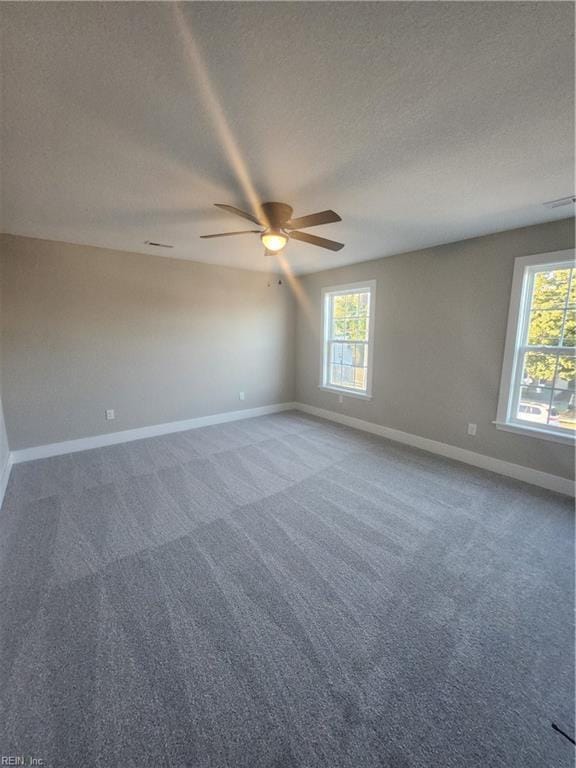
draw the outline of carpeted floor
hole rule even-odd
[[[298,413],[285,413],[14,466],[0,521],[0,754],[40,758],[44,768],[136,767],[251,768],[569,768],[574,762],[574,746],[551,726],[552,721],[573,737],[573,510],[566,498]]]

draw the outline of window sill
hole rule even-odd
[[[534,427],[530,427],[513,423],[493,421],[497,429],[531,437],[539,438],[545,440],[568,445],[574,445],[575,441],[575,435],[556,433]]]
[[[324,385],[318,385],[319,389],[336,394],[342,395],[348,397],[365,400],[370,400],[372,399],[371,395],[343,388],[332,387]]]

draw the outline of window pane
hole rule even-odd
[[[576,407],[574,390],[554,390],[552,403],[553,409],[556,412],[558,420],[557,425],[562,428],[576,430]]]
[[[351,363],[356,366],[361,367],[367,367],[367,346],[363,344],[356,344],[352,346],[352,358]]]
[[[524,361],[521,382],[524,386],[532,390],[536,390],[542,386],[552,387],[556,369],[557,355],[535,352],[527,352],[524,356]]]
[[[332,339],[344,339],[346,330],[346,320],[342,319],[334,319],[332,323],[331,334]]]
[[[548,424],[549,413],[552,396],[552,390],[545,388],[531,389],[522,386],[517,411],[517,419],[524,421],[544,425]]]
[[[563,342],[562,341],[563,346],[576,346],[576,309],[568,309],[566,313],[564,329]]]
[[[366,369],[359,367],[343,365],[342,368],[342,376],[341,385],[347,388],[366,391]]]
[[[367,373],[366,368],[360,368],[356,367],[358,368],[354,368],[354,375],[355,387],[365,391],[367,386],[367,378],[366,380]]]
[[[367,318],[360,318],[358,319],[348,319],[346,322],[346,339],[352,341],[367,341]]]
[[[576,269],[573,268],[571,271],[571,281],[569,293],[569,297],[568,304],[572,306],[576,305]]]
[[[343,345],[338,343],[330,343],[330,352],[329,359],[331,363],[341,364],[342,360],[343,349]]]
[[[560,344],[562,331],[562,325],[564,316],[564,312],[560,310],[540,310],[531,312],[530,316],[528,334],[528,344],[534,346],[555,346]]]
[[[358,340],[358,319],[348,319],[346,322],[346,340]]]
[[[558,366],[554,383],[554,387],[560,390],[568,390],[574,393],[575,389],[575,383],[576,361],[574,357],[568,356],[558,356]]]
[[[355,365],[354,356],[355,344],[344,344],[343,347],[343,353],[342,362],[347,365]]]
[[[353,387],[354,385],[354,374],[355,368],[350,366],[344,365],[342,367],[342,386]]]
[[[367,316],[369,309],[369,293],[360,293],[359,296],[359,315]]]
[[[557,269],[548,271],[539,271],[535,273],[534,278],[532,302],[532,309],[553,308],[563,308],[566,302],[570,273],[570,269]]]
[[[344,316],[348,317],[352,317],[357,316],[358,312],[359,305],[358,300],[358,294],[352,293],[341,296],[342,301],[343,299],[344,312]]]
[[[346,316],[346,296],[342,295],[338,295],[333,297],[333,316],[336,318],[340,318]]]
[[[329,367],[329,377],[328,382],[333,385],[340,386],[342,383],[342,365],[331,364]]]

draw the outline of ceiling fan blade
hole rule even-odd
[[[215,204],[215,206],[221,209],[239,216],[249,220],[258,225],[262,225],[260,221],[256,217],[249,213],[241,210],[233,206],[225,204]]]
[[[321,212],[316,213],[290,220],[285,227],[288,229],[297,229],[306,228],[329,223],[335,223],[341,221],[341,218],[338,214],[331,210],[326,210]]]
[[[261,233],[260,230],[247,230],[243,231],[238,231],[223,233],[213,234],[200,236],[200,238],[205,239],[220,237],[230,236],[235,235],[252,233],[259,234]]]
[[[334,251],[338,251],[344,247],[344,244],[338,242],[323,238],[303,232],[294,231],[287,234],[289,238],[298,240],[313,245]]]

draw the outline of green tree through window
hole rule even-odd
[[[533,271],[528,282],[529,294],[528,311],[520,347],[521,359],[520,397],[518,403],[517,419],[527,421],[534,421],[564,429],[576,428],[575,399],[576,361],[574,356],[576,340],[576,269],[570,266],[551,269],[541,268]]]

